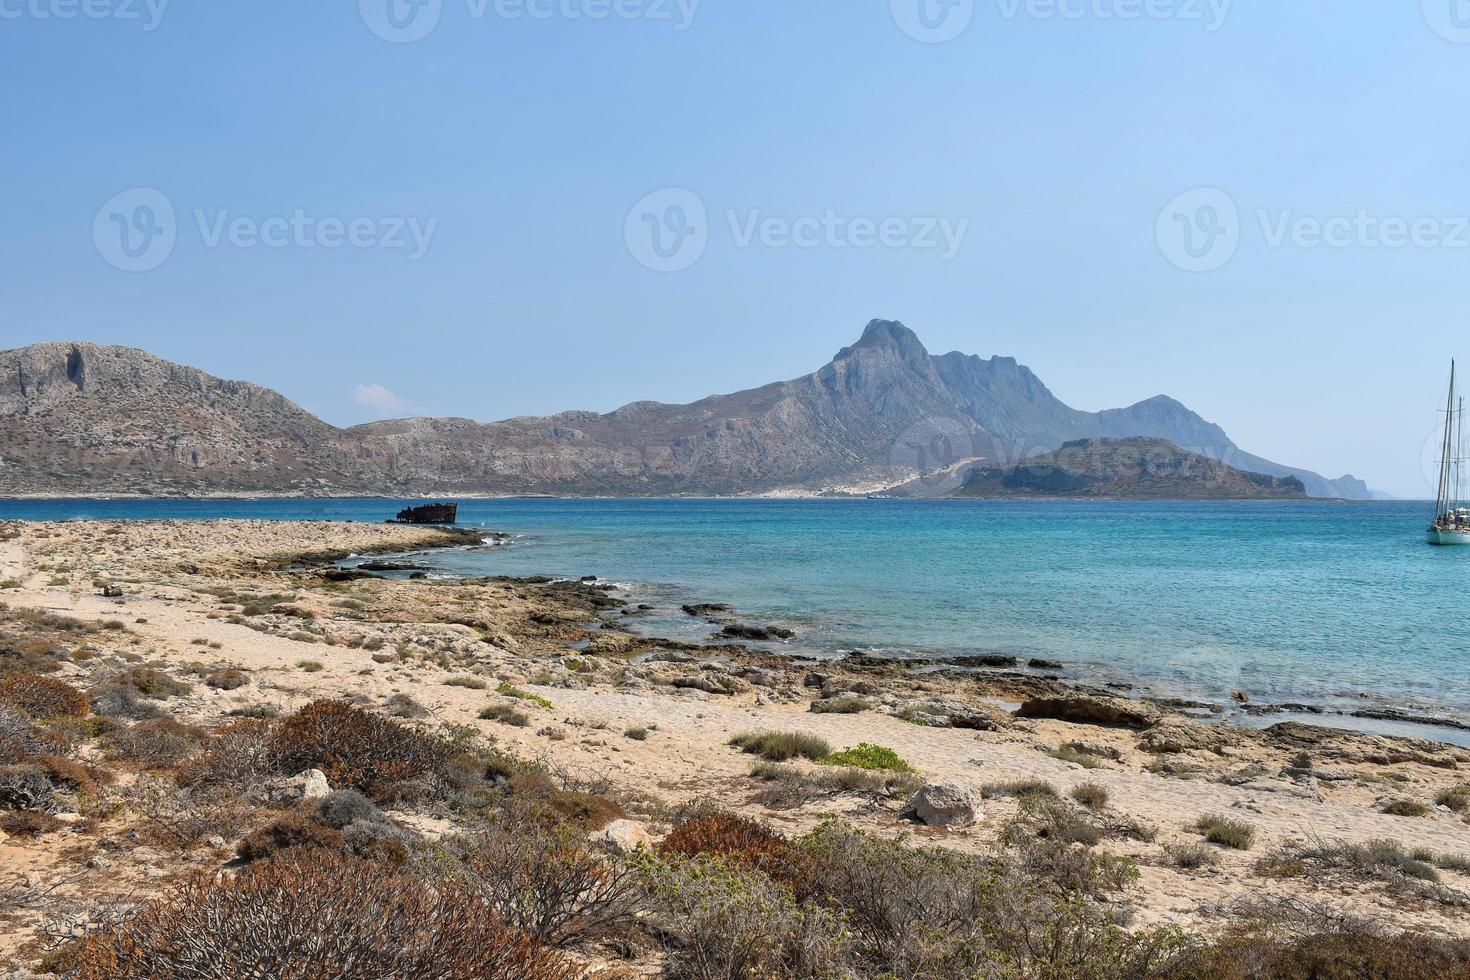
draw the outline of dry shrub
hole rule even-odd
[[[160,977],[189,977],[198,980],[234,980],[241,977],[269,977],[273,980],[346,980],[365,977],[412,977],[427,980],[572,980],[579,972],[569,963],[498,919],[485,903],[451,886],[436,889],[421,880],[380,865],[313,849],[249,866],[235,875],[199,874],[122,922],[84,941],[74,958],[77,980],[149,980]]]
[[[34,755],[48,752],[56,748],[55,742],[34,725],[26,714],[16,709],[0,705],[0,763],[13,763],[22,761]]]
[[[764,732],[741,733],[730,740],[730,744],[749,754],[757,754],[767,761],[782,762],[799,757],[818,762],[832,753],[830,744],[817,736],[801,733]]]
[[[161,717],[164,713],[161,708],[135,688],[124,684],[106,684],[93,690],[90,700],[91,709],[99,716],[137,720],[144,720]]]
[[[158,700],[165,700],[172,697],[188,694],[192,689],[188,683],[174,679],[162,671],[150,667],[138,666],[130,669],[112,678],[108,683],[112,685],[129,687],[146,696]]]
[[[274,735],[270,721],[251,718],[243,718],[218,728],[210,734],[204,755],[179,769],[178,780],[183,784],[218,785],[244,790],[258,785],[275,772],[272,754]]]
[[[717,811],[699,814],[678,824],[659,846],[660,853],[671,855],[719,857],[751,869],[759,871],[782,883],[799,887],[805,878],[805,863],[802,855],[785,837],[757,822],[727,812]]]
[[[15,673],[0,680],[0,703],[25,713],[32,718],[43,720],[83,716],[89,713],[88,699],[82,691],[63,681],[33,673]]]
[[[237,794],[227,789],[201,786],[179,786],[170,779],[144,776],[133,784],[126,793],[126,802],[140,817],[149,836],[161,843],[178,848],[189,848],[212,836],[230,839],[236,836],[246,823],[247,811]]]
[[[1346,932],[1280,938],[1254,936],[1232,937],[1187,953],[1160,974],[1162,980],[1359,980],[1446,980],[1470,975],[1470,943],[1420,935],[1386,936],[1371,932]]]
[[[236,855],[244,862],[260,861],[292,848],[314,848],[330,850],[343,850],[341,832],[317,821],[308,810],[295,809],[245,836],[237,846]]]
[[[839,914],[810,901],[798,903],[789,891],[758,872],[718,858],[670,855],[647,862],[644,872],[645,890],[656,915],[658,932],[674,946],[665,976],[711,980],[760,977],[799,980],[815,977],[851,976],[852,942]]]
[[[843,912],[865,960],[878,972],[904,977],[1011,976],[1059,978],[1128,978],[1149,976],[1170,951],[1170,937],[1146,933],[1132,935],[1118,927],[1114,911],[1046,879],[1045,874],[1026,866],[873,838],[841,823],[829,822],[797,843],[811,859],[810,891],[819,902]],[[1081,848],[1070,848],[1074,853],[1089,857]]]
[[[0,766],[0,809],[11,811],[46,811],[52,808],[56,788],[39,765],[28,763]]]
[[[564,947],[626,932],[638,910],[639,885],[636,872],[619,856],[591,848],[582,830],[568,826],[513,819],[510,815],[490,822],[477,833],[451,842],[448,849],[455,858],[465,888],[489,902],[505,920],[551,946]]]
[[[222,690],[234,690],[247,685],[250,679],[247,673],[238,669],[224,669],[210,673],[204,678],[205,682],[209,687]]]
[[[113,757],[147,768],[160,768],[176,766],[197,753],[205,741],[205,731],[195,726],[185,725],[170,718],[161,718],[135,723],[130,727],[111,736],[107,741]]]
[[[12,837],[30,838],[34,839],[54,831],[63,826],[62,822],[49,814],[36,811],[17,811],[0,814],[0,830]]]
[[[539,807],[547,818],[575,825],[586,831],[596,831],[627,815],[620,805],[603,795],[578,790],[557,788],[547,773],[538,770],[528,769],[509,775],[509,785],[512,796],[529,805],[527,813]]]
[[[1420,855],[1407,851],[1400,842],[1389,838],[1358,843],[1342,840],[1289,840],[1257,862],[1256,872],[1275,877],[1299,877],[1310,875],[1319,879],[1331,876],[1356,881],[1376,881],[1384,884],[1393,892],[1408,892],[1446,905],[1462,907],[1470,905],[1470,896],[1438,883],[1440,876],[1433,866]]]
[[[323,770],[332,786],[356,789],[377,800],[387,799],[402,791],[407,780],[445,778],[450,757],[449,747],[439,740],[358,708],[344,701],[318,700],[304,707],[277,726],[272,746],[273,761],[279,773],[292,774],[314,768]]]
[[[1252,825],[1217,815],[1207,815],[1198,819],[1194,827],[1209,842],[1232,849],[1248,850],[1254,845],[1256,830]]]

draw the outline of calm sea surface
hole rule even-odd
[[[598,575],[657,607],[639,628],[664,635],[704,636],[709,626],[677,612],[690,600],[729,602],[747,622],[787,622],[799,631],[791,651],[824,655],[862,648],[927,653],[1002,652],[1064,660],[1072,676],[1133,683],[1146,690],[1219,702],[1235,689],[1267,702],[1303,702],[1345,709],[1400,707],[1470,719],[1470,549],[1432,549],[1424,541],[1428,507],[1422,504],[725,500],[514,500],[465,501],[460,524],[508,532],[514,539],[503,547],[435,553],[424,561],[448,574]],[[145,518],[382,519],[397,511],[397,501],[357,500],[0,501],[0,519]]]

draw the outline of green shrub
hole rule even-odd
[[[480,712],[478,717],[482,720],[490,720],[517,727],[529,727],[530,719],[527,714],[512,705],[503,703],[494,703],[483,708]]]
[[[553,708],[553,703],[541,696],[525,691],[506,682],[501,682],[497,687],[496,692],[501,695],[514,698],[518,700],[528,701],[548,710]]]
[[[649,728],[641,726],[633,726],[625,729],[624,736],[627,738],[638,741],[643,741],[647,739],[649,734]]]
[[[307,659],[297,661],[296,666],[303,671],[310,673],[320,672],[324,670],[324,665],[319,661]]]
[[[868,770],[878,770],[898,772],[914,772],[914,769],[891,749],[869,743],[859,743],[857,746],[831,754],[820,760],[821,764]]]
[[[1382,812],[1386,814],[1405,817],[1424,817],[1430,812],[1430,808],[1425,804],[1419,801],[1406,799],[1398,799],[1389,802],[1383,806]]]
[[[455,687],[474,690],[486,690],[489,684],[481,678],[466,676],[448,678],[443,682],[445,686]]]
[[[1069,794],[1073,800],[1086,807],[1093,810],[1101,810],[1105,808],[1109,800],[1109,794],[1107,789],[1095,783],[1088,782],[1075,786]]]

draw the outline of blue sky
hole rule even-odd
[[[812,371],[876,317],[903,319],[934,349],[1017,356],[1075,407],[1100,410],[1168,392],[1221,425],[1249,451],[1409,495],[1428,491],[1421,461],[1452,353],[1470,359],[1470,129],[1470,1],[1438,0],[953,0],[610,0],[391,0],[307,4],[277,0],[214,4],[127,0],[0,0],[0,214],[0,347],[61,338],[121,343],[278,389],[337,424],[396,414],[454,414],[486,419],[575,408],[609,410],[632,399],[687,400]]]

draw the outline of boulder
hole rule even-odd
[[[267,784],[267,793],[271,802],[292,802],[305,799],[318,799],[329,795],[331,788],[325,775],[320,769],[310,769],[291,777],[274,780]]]
[[[593,840],[622,853],[631,853],[641,848],[650,851],[654,848],[654,839],[643,824],[633,820],[622,819],[614,821],[601,830],[593,834]]]
[[[1145,702],[1118,697],[1082,695],[1034,698],[1023,703],[1014,716],[1025,719],[1050,719],[1079,724],[1146,729],[1161,723],[1164,716],[1161,710]]]
[[[900,702],[894,713],[904,720],[928,727],[942,727],[967,729],[983,731],[996,731],[1008,726],[1010,721],[997,709],[968,704],[945,698],[927,698]]]
[[[1184,723],[1158,725],[1143,732],[1139,737],[1139,747],[1146,751],[1161,754],[1176,754],[1194,751],[1206,751],[1224,755],[1227,748],[1241,740],[1243,736],[1237,731],[1219,727]]]
[[[810,705],[810,712],[817,713],[853,714],[873,709],[878,706],[878,701],[874,698],[867,696],[852,694],[844,694],[834,697],[815,700]]]
[[[124,596],[124,590],[122,585],[117,583],[107,583],[101,587],[101,596],[108,598],[120,598]]]
[[[915,795],[911,804],[920,819],[928,826],[955,829],[973,826],[983,815],[979,804],[981,796],[971,787],[955,783],[933,783],[923,786]]]

